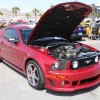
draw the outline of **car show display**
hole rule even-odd
[[[77,42],[71,41],[70,38],[77,26],[81,23],[83,19],[89,15],[92,11],[91,7],[88,5],[84,4],[80,2],[70,2],[66,3],[62,3],[55,6],[47,10],[44,14],[40,19],[34,28],[34,29],[31,27],[27,25],[22,24],[18,25],[9,26],[0,30],[0,61],[2,61],[6,63],[25,75],[26,75],[29,85],[35,89],[40,89],[44,87],[51,90],[56,91],[73,91],[82,89],[90,87],[95,85],[99,83],[100,81],[100,52],[96,49],[88,45]]]

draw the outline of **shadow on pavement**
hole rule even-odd
[[[86,41],[86,39],[82,39],[79,41]]]
[[[86,93],[90,92],[92,95],[93,95],[95,94],[91,93],[92,90],[94,90],[100,86],[100,83],[92,87],[80,90],[79,90],[72,92],[61,92],[53,91],[46,89],[46,93],[47,93],[58,96],[72,96]]]
[[[86,38],[82,38],[81,40],[75,40],[78,41],[86,41]]]

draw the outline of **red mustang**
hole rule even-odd
[[[42,17],[34,28],[34,31],[33,29],[26,25],[18,25],[10,26],[0,31],[0,59],[27,76],[27,79],[29,83],[33,88],[38,89],[45,87],[45,88],[50,89],[56,91],[73,91],[93,86],[99,83],[100,81],[100,62],[99,60],[100,56],[100,52],[92,47],[86,45],[81,43],[75,42],[71,42],[69,39],[74,30],[84,18],[90,14],[92,10],[91,7],[85,4],[77,2],[68,2],[70,3],[65,3],[59,4],[48,10],[47,11]]]

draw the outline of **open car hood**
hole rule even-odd
[[[67,39],[69,39],[75,28],[80,24],[82,20],[92,12],[92,10],[90,6],[79,2],[67,2],[69,3],[65,3],[59,4],[57,5],[52,8],[48,9],[40,19],[36,25],[29,38],[27,42],[28,45],[31,45],[34,40],[46,37],[63,37]]]

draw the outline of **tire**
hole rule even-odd
[[[39,89],[43,88],[44,86],[44,78],[41,70],[39,66],[35,61],[31,60],[27,63],[26,68],[26,75],[29,85],[33,88],[38,90]]]
[[[0,62],[2,62],[2,59],[0,57]]]
[[[0,62],[4,61],[1,59],[1,55],[0,55]],[[1,53],[0,53],[1,54]]]
[[[83,38],[81,37],[79,38],[77,38],[77,40],[81,40]]]

